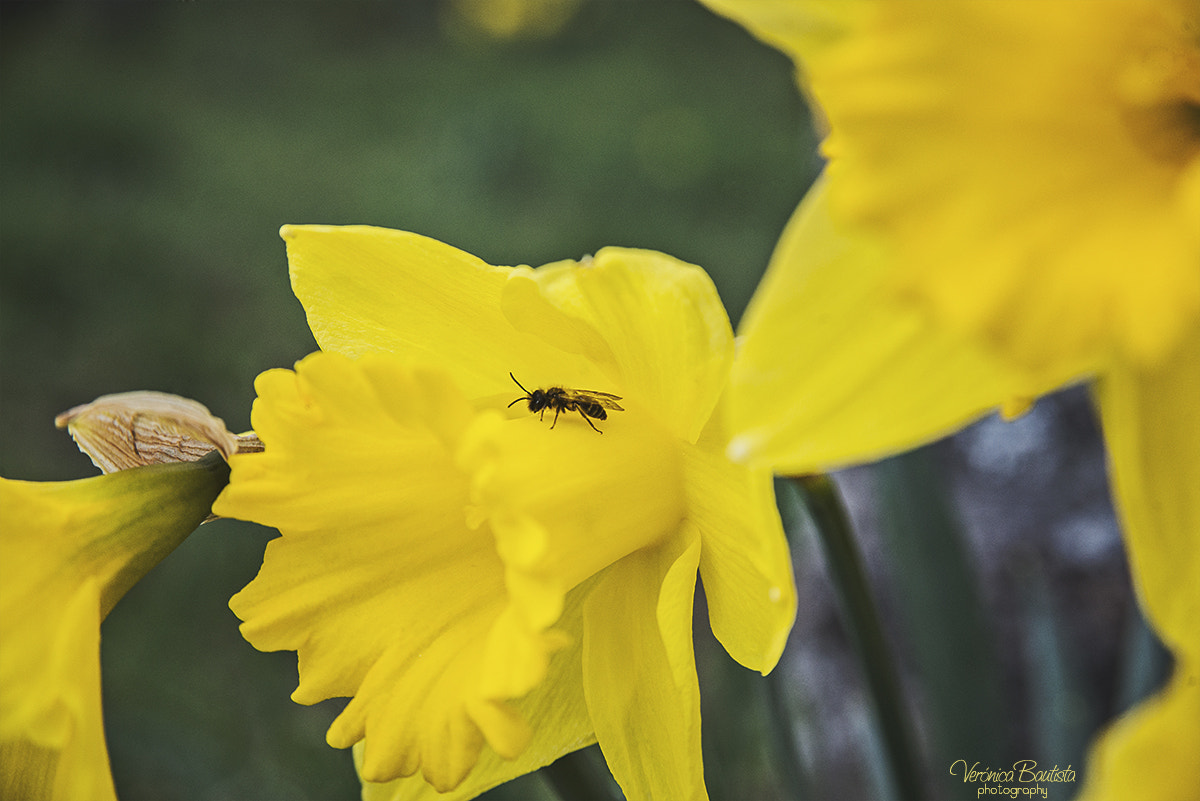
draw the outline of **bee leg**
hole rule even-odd
[[[558,417],[561,410],[556,408],[556,412],[555,415],[554,420],[552,423],[551,429],[553,429],[555,426],[557,422]]]
[[[592,429],[598,433],[602,434],[603,432],[598,429],[591,421],[588,416],[580,412],[582,418],[585,420]]]

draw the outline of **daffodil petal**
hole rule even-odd
[[[46,592],[53,596],[5,599],[5,653],[0,658],[0,674],[5,680],[0,692],[3,713],[0,717],[0,739],[29,739],[36,744],[61,749],[70,739],[88,707],[83,701],[93,681],[99,679],[98,647],[100,582],[93,576],[46,576]],[[40,616],[32,614],[38,606],[42,607]],[[48,629],[41,637],[36,629]]]
[[[7,665],[1,672],[7,697],[13,691],[34,689],[15,710],[5,697],[5,712],[0,717],[0,785],[4,789],[3,798],[116,799],[103,727],[101,708],[99,582],[92,577],[74,589],[56,622],[54,642],[47,662],[40,663],[22,682],[13,677],[14,670]],[[6,635],[4,652],[14,651],[20,646]],[[71,593],[64,581],[55,581],[55,591]],[[36,687],[30,687],[30,675],[39,676]]]
[[[1173,801],[1193,797],[1200,786],[1200,668],[1195,661],[1181,661],[1176,665],[1173,677],[1165,690],[1131,710],[1105,731],[1090,750],[1084,785],[1079,796],[1079,801],[1138,799],[1142,801]]]
[[[1200,449],[1200,327],[1188,337],[1176,363],[1152,372],[1122,367],[1113,369],[1097,385],[1116,503],[1121,517],[1134,583],[1147,618],[1168,647],[1200,664],[1200,640],[1196,629],[1200,614]]]
[[[517,376],[534,374],[538,366],[576,363],[559,350],[538,337],[515,331],[501,313],[499,299],[510,269],[490,266],[474,256],[433,239],[408,232],[365,226],[286,226],[280,231],[286,242],[293,290],[306,310],[310,327],[321,349],[350,356],[383,351],[417,363],[435,364],[451,372],[461,391],[470,398],[510,391],[513,387],[506,373],[511,369]]]
[[[732,334],[726,312],[708,275],[700,268],[653,251],[609,247],[579,265],[557,264],[533,270],[514,270],[503,295],[504,312],[518,330],[545,335],[558,346],[598,363],[616,388],[586,387],[621,394],[653,409],[665,426],[686,441],[694,442],[710,416],[725,384],[733,354]]]
[[[984,341],[1005,357],[1040,371],[1105,355],[1111,350],[1146,365],[1163,362],[1200,313],[1200,238],[1187,194],[1200,166],[1200,138],[1193,120],[1200,70],[1194,2],[1078,2],[1011,3],[1000,1],[938,4],[879,2],[834,57],[809,71],[839,139],[835,205],[840,212],[873,226],[895,244],[899,256],[897,282],[925,302],[944,324]]]
[[[259,377],[252,421],[266,447],[262,453],[235,456],[231,483],[214,508],[221,514],[278,526],[283,536],[269,543],[260,575],[231,601],[245,637],[260,650],[298,650],[300,683],[292,698],[304,704],[335,696],[355,696],[327,733],[331,745],[345,748],[365,738],[363,776],[379,782],[421,771],[426,781],[443,791],[454,788],[472,767],[485,742],[508,758],[519,754],[529,740],[528,727],[506,699],[482,690],[482,677],[509,670],[503,659],[530,659],[526,652],[541,649],[542,662],[562,639],[539,632],[517,631],[526,638],[510,645],[516,655],[494,652],[487,646],[505,613],[504,569],[488,526],[467,526],[468,481],[453,461],[458,440],[476,413],[446,376],[436,371],[406,368],[392,356],[371,353],[356,361],[330,353],[316,353],[299,363],[296,371],[271,371]]]
[[[699,0],[712,10],[737,22],[763,41],[785,53],[799,64],[802,56],[809,60],[850,31],[855,20],[869,11],[864,3],[835,0]]]
[[[866,238],[849,236],[828,214],[826,186],[821,183],[810,192],[786,228],[768,270],[744,318],[729,394],[730,455],[737,459],[770,463],[783,473],[803,473],[876,458],[941,437],[1014,397],[1034,397],[1047,388],[1018,378],[971,344],[938,329],[916,310],[896,302],[887,284],[885,255]]]
[[[695,668],[691,628],[696,571],[700,560],[700,539],[690,523],[677,536],[622,560],[601,576],[586,603],[584,613],[585,634],[583,664],[585,693],[599,743],[612,772],[629,801],[668,799],[683,801],[707,798],[702,769],[699,692]]]
[[[443,794],[419,776],[383,783],[363,782],[363,801],[455,801],[472,798],[490,788],[540,768],[571,752],[596,742],[584,697],[581,670],[582,648],[582,601],[588,588],[584,587],[570,594],[558,627],[573,634],[569,643],[553,654],[544,680],[527,695],[513,704],[530,723],[532,735],[527,747],[515,758],[503,758],[494,749],[485,746],[477,762],[458,787]],[[355,748],[355,761],[361,771],[363,749],[360,743]]]
[[[46,791],[53,786],[60,759],[60,751],[35,745],[30,741],[12,741],[0,740],[0,799],[56,798],[52,790]],[[115,791],[111,792],[95,789],[93,796],[104,801],[115,798]],[[107,766],[107,755],[104,762]],[[111,776],[108,781],[111,787]]]
[[[1044,380],[1117,356],[1146,366],[1163,365],[1200,315],[1200,226],[1196,225],[1200,180],[1200,136],[1194,118],[1200,91],[1200,44],[1195,37],[1195,2],[1015,2],[976,0],[936,3],[881,0],[787,3],[780,0],[713,0],[710,4],[795,58],[832,131],[825,144],[836,213],[886,238],[894,251],[893,281],[945,325]]]
[[[603,366],[604,372],[595,371],[596,380],[614,380],[616,358],[603,334],[594,325],[585,299],[579,291],[577,271],[589,269],[586,262],[563,261],[541,266],[535,270],[525,267],[512,269],[502,293],[502,307],[511,324],[516,328],[536,335],[548,343],[583,357],[583,364]],[[593,389],[586,377],[569,376],[544,376],[554,383]]]
[[[77,657],[75,640],[92,638],[82,620],[92,619],[96,627],[124,593],[201,523],[229,473],[223,461],[216,454],[199,462],[139,468],[77,481],[40,483],[0,479],[0,564],[21,566],[19,570],[6,570],[0,589],[0,628],[6,646],[0,650],[0,736],[6,739],[31,733],[40,744],[57,748],[73,725],[70,718],[88,708],[77,695],[77,687],[91,686],[86,674],[68,675],[88,664]],[[47,665],[63,665],[63,671],[49,670]]]
[[[1119,365],[1099,380],[1097,388],[1116,502],[1122,522],[1133,581],[1146,618],[1177,659],[1168,689],[1124,715],[1097,740],[1090,753],[1084,799],[1126,798],[1169,799],[1188,797],[1200,783],[1200,643],[1195,624],[1200,617],[1200,434],[1200,328],[1186,338],[1177,362],[1154,371]]]
[[[519,754],[529,742],[530,731],[521,716],[503,701],[481,698],[475,688],[482,667],[479,641],[486,637],[496,612],[476,599],[471,599],[480,609],[455,616],[456,609],[436,610],[440,616],[435,622],[447,630],[435,633],[424,619],[435,611],[430,607],[407,609],[406,623],[421,622],[419,639],[410,636],[398,644],[385,648],[362,682],[354,698],[330,728],[326,739],[335,747],[347,747],[361,741],[364,747],[360,774],[365,781],[383,781],[420,772],[422,779],[444,793],[458,787],[478,759],[486,741],[509,757]]]
[[[77,481],[42,483],[0,479],[0,564],[19,569],[6,569],[0,588],[0,747],[0,783],[4,797],[114,798],[101,712],[99,637],[100,622],[128,589],[201,523],[229,474],[224,462],[216,454],[199,462],[140,468]]]
[[[717,449],[694,446],[685,448],[683,461],[690,519],[702,536],[700,571],[712,630],[727,652],[742,665],[766,674],[774,667],[781,655],[796,614],[796,592],[790,555],[775,500],[771,470],[732,463]]]

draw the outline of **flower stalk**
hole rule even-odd
[[[854,541],[848,516],[832,482],[827,475],[815,474],[791,478],[817,530],[843,613],[848,633],[860,660],[873,705],[887,763],[897,798],[906,800],[927,797],[922,791],[912,730],[891,653],[884,636],[879,615],[871,594],[862,560]]]

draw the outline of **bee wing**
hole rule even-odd
[[[623,407],[616,402],[622,400],[621,396],[617,396],[609,393],[589,390],[572,390],[572,399],[576,401],[590,401],[608,409],[623,411]]]

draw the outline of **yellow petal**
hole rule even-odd
[[[11,799],[29,799],[63,797],[51,790],[59,762],[59,751],[36,746],[28,741],[0,741],[0,798]],[[116,798],[109,776],[107,789],[94,785],[88,797],[94,797],[103,801]],[[105,772],[107,774],[107,755],[105,755]]]
[[[582,650],[582,606],[588,585],[570,594],[558,627],[572,634],[569,644],[552,655],[546,678],[533,691],[513,704],[530,723],[532,736],[528,746],[515,758],[503,758],[492,748],[484,746],[478,761],[459,786],[442,794],[420,776],[383,783],[363,782],[363,801],[454,801],[471,798],[492,787],[545,766],[567,753],[592,744],[595,740],[583,692],[581,668]],[[355,760],[361,772],[362,744],[355,746]]]
[[[1128,713],[1109,728],[1094,745],[1089,760],[1085,799],[1127,798],[1168,799],[1188,797],[1200,783],[1200,638],[1196,628],[1200,615],[1200,443],[1200,332],[1198,328],[1186,339],[1176,363],[1151,371],[1120,365],[1097,384],[1116,503],[1120,515],[1135,589],[1148,621],[1175,656],[1174,676],[1166,690]]]
[[[734,0],[700,0],[714,11],[736,21],[765,42],[785,53],[799,63],[802,57],[810,59],[845,36],[868,11],[866,4],[841,0]]]
[[[1194,797],[1200,784],[1200,666],[1193,660],[1176,663],[1173,677],[1165,690],[1124,715],[1103,734],[1090,750],[1084,785],[1078,798],[1082,801],[1123,801],[1128,798],[1143,801],[1175,801]]]
[[[150,466],[74,481],[41,483],[0,479],[0,562],[9,567],[1,584],[5,605],[31,603],[34,610],[48,593],[43,587],[58,579],[74,586],[91,577],[100,583],[100,615],[104,617],[129,588],[173,549],[206,517],[213,499],[225,484],[229,474],[225,463],[215,454],[197,462]],[[24,616],[14,613],[6,622],[19,622]]]
[[[796,592],[790,555],[775,501],[772,475],[769,469],[736,464],[724,457],[724,439],[711,427],[703,436],[700,445],[684,448],[684,465],[689,517],[702,536],[700,569],[712,630],[729,654],[742,665],[766,674],[774,667],[784,648],[796,614]]]
[[[391,353],[416,363],[433,364],[451,372],[461,391],[470,398],[512,390],[507,371],[529,376],[549,365],[563,365],[563,372],[576,361],[540,338],[515,331],[500,311],[500,294],[510,269],[489,266],[478,258],[436,240],[406,232],[363,226],[285,226],[280,232],[286,241],[293,289],[306,311],[310,328],[322,349],[351,356],[374,352]]]
[[[202,522],[229,473],[223,461],[215,454],[200,462],[140,468],[80,481],[38,483],[0,479],[0,564],[4,564],[4,581],[0,582],[0,769],[6,797],[113,798],[101,711],[99,644],[99,623],[126,591]]]
[[[401,611],[397,602],[408,601],[403,638],[384,647],[348,706],[330,728],[327,739],[332,746],[345,748],[362,740],[363,752],[360,774],[364,780],[378,782],[419,772],[425,781],[443,793],[458,787],[476,763],[485,742],[504,757],[518,756],[529,744],[530,732],[526,721],[505,701],[483,697],[477,688],[481,673],[488,671],[481,640],[485,640],[498,611],[487,603],[503,597],[494,586],[488,594],[474,591],[451,607],[445,592],[417,607],[417,593],[389,593],[393,598],[393,618]],[[401,627],[393,624],[391,631],[396,634]],[[461,594],[468,591],[458,584]],[[407,586],[421,587],[414,581]]]
[[[700,704],[692,641],[692,615],[696,573],[701,545],[695,529],[686,524],[679,535],[622,560],[603,575],[587,601],[584,613],[585,635],[583,662],[585,693],[599,742],[610,769],[629,801],[707,799],[701,760]]]
[[[530,41],[553,38],[578,11],[582,0],[451,0],[443,11],[443,23],[448,33],[473,41],[480,36],[498,40]]]
[[[863,236],[851,236],[830,218],[824,182],[812,190],[789,223],[743,321],[729,395],[729,424],[734,436],[730,452],[736,459],[765,462],[785,473],[803,473],[876,458],[946,435],[1013,397],[1032,397],[1050,387],[1016,377],[969,343],[936,327],[917,310],[897,302],[886,283],[887,260],[880,249]]]
[[[514,270],[503,294],[504,312],[518,330],[541,334],[562,348],[598,365],[617,388],[613,391],[649,407],[667,427],[684,440],[694,441],[708,420],[727,379],[733,346],[729,320],[711,279],[702,269],[657,252],[607,247],[580,264],[564,262],[532,270]]]
[[[800,60],[809,88],[829,120],[830,181],[836,215],[872,230],[896,250],[891,280],[951,329],[975,339],[1004,359],[1048,380],[1068,367],[1091,367],[1113,355],[1147,366],[1163,364],[1200,314],[1200,225],[1200,132],[1193,117],[1200,98],[1200,53],[1195,2],[1089,2],[1077,0],[1031,3],[978,0],[933,3],[896,0],[792,4],[752,0],[714,4]]]
[[[1133,580],[1146,617],[1168,647],[1200,663],[1200,639],[1196,627],[1200,612],[1200,481],[1200,327],[1191,333],[1177,363],[1152,372],[1126,368],[1115,369],[1097,384],[1116,503],[1122,521]]]
[[[22,682],[9,663],[0,672],[5,685],[0,730],[0,798],[116,799],[102,721],[99,645],[99,584],[93,577],[74,589],[72,595],[59,601],[51,650],[41,654],[47,661],[36,664],[37,687],[27,673]],[[4,650],[17,649],[27,637],[9,638],[10,628],[5,625]],[[9,693],[19,690],[33,691],[14,709]],[[66,590],[62,581],[56,589]]]

